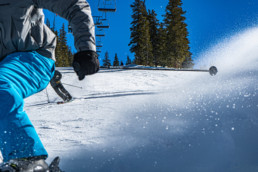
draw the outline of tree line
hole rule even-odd
[[[111,62],[111,61],[109,57],[109,53],[107,52],[106,51],[103,61],[103,67],[116,66],[124,66],[123,60],[119,62],[118,56],[116,52],[115,55],[114,60],[112,65]],[[128,65],[133,63],[129,56],[127,56],[126,64],[125,65]]]
[[[131,6],[133,14],[132,15],[132,20],[130,29],[131,33],[129,47],[130,45],[130,50],[135,56],[134,62],[139,65],[154,66],[174,67],[178,68],[187,67],[193,67],[193,61],[192,61],[188,37],[187,24],[185,23],[186,17],[184,16],[186,12],[182,8],[182,0],[169,0],[167,7],[166,5],[165,15],[163,15],[164,20],[160,22],[157,18],[157,13],[153,10],[147,10],[145,3],[145,0],[135,0]]]

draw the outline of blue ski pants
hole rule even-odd
[[[28,97],[46,88],[54,74],[55,68],[54,61],[41,55],[34,51],[32,52],[17,52],[9,55],[0,62],[0,151],[1,151],[5,162],[11,159],[39,156],[47,156],[47,153],[26,113],[23,109],[24,103],[24,98]]]

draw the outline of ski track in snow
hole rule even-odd
[[[96,171],[105,172],[130,172],[134,171],[163,172],[171,171],[182,172],[254,172],[258,171],[258,140],[257,136],[258,126],[258,67],[258,28],[251,28],[220,43],[202,55],[203,59],[195,66],[207,68],[212,65],[216,65],[219,71],[217,76],[212,77],[206,73],[159,71],[141,71],[101,70],[98,74],[86,77],[85,81],[79,82],[76,76],[70,68],[58,68],[63,74],[63,83],[84,87],[81,89],[65,86],[76,99],[71,103],[59,105],[54,103],[46,104],[48,100],[45,90],[27,99],[25,108],[50,156],[48,161],[52,160],[57,155],[61,157],[61,168],[68,172],[92,172]],[[51,102],[56,102],[61,100],[54,92],[50,86],[47,91]]]

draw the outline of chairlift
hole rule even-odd
[[[102,44],[101,39],[97,39],[96,43],[98,44]]]
[[[103,38],[101,37],[97,37],[96,42],[96,46],[97,50],[100,50],[101,49],[103,45],[101,39]]]
[[[104,37],[106,35],[103,33],[96,33],[96,37]]]
[[[98,44],[97,42],[96,47],[97,51],[100,51],[103,46],[102,44]]]
[[[97,28],[103,29],[107,29],[110,28],[109,23],[108,24],[107,19],[102,19],[102,21],[100,25],[97,25]]]
[[[101,29],[105,29],[110,27],[109,24],[108,20],[107,19],[106,13],[103,14],[105,15],[100,16],[96,16],[94,17],[95,21],[95,26],[97,26],[97,28]]]
[[[97,37],[104,37],[105,35],[105,31],[104,33],[103,29],[99,29],[98,31],[97,29],[96,36]]]
[[[102,24],[101,17],[103,16],[93,16],[95,26],[98,26]]]
[[[99,0],[98,9],[100,12],[116,12],[116,0]]]
[[[97,37],[96,40],[96,44],[98,45],[102,45],[102,41],[101,40],[102,38],[101,37]]]

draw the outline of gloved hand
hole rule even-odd
[[[83,52],[79,52],[74,55],[73,66],[74,70],[76,73],[79,79],[79,80],[83,80],[85,77],[85,75],[90,75],[95,73],[98,72],[99,68],[99,62],[97,53],[93,51],[81,51]]]

